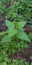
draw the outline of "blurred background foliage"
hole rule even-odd
[[[6,15],[6,18],[13,21],[13,20],[22,21],[20,20],[25,20],[30,23],[32,23],[32,0],[11,0],[13,1],[9,0],[0,0],[0,15],[3,11]],[[13,4],[11,7],[12,2]]]

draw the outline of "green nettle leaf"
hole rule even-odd
[[[20,39],[30,42],[30,40],[27,35],[23,30],[21,31],[22,30],[18,30],[17,38]]]
[[[1,62],[0,65],[7,65],[7,63],[5,62]]]
[[[8,37],[10,36],[6,35],[2,38],[2,43],[10,42],[11,40],[12,39]]]
[[[15,35],[16,33],[17,35],[17,31],[14,27],[14,29],[9,29],[8,34],[9,37],[11,37]]]
[[[13,37],[16,33],[17,35],[17,30],[15,29],[9,29],[8,31],[8,35],[5,35],[2,39],[2,43],[10,42],[12,38],[12,35]]]
[[[7,26],[8,26],[9,29],[13,29],[14,28],[14,24],[8,20],[5,21]]]
[[[18,25],[19,29],[24,27],[27,21],[21,21],[23,22],[18,22]]]

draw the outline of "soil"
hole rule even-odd
[[[1,16],[0,14],[0,32],[7,30],[8,27],[5,25],[5,16],[4,12]]]

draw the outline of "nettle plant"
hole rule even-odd
[[[27,21],[16,22],[18,21],[11,22],[8,20],[5,21],[8,28],[6,32],[4,32],[0,33],[0,35],[4,35],[2,39],[2,43],[11,42],[11,41],[14,37],[16,41],[16,39],[21,40],[22,40],[26,41],[31,42],[29,38],[25,32],[24,33],[24,28],[23,28],[25,25]]]

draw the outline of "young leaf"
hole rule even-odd
[[[11,41],[11,37],[10,39],[8,35],[5,35],[2,39],[2,43],[6,43]]]
[[[13,29],[14,28],[14,24],[8,20],[5,21],[7,26],[8,26],[9,29]]]
[[[17,30],[16,29],[12,29],[10,30],[9,28],[8,35],[5,35],[3,39],[2,37],[2,43],[10,42],[12,38],[11,37],[15,35],[17,32]]]
[[[23,22],[18,22],[18,28],[23,28],[25,25],[27,21],[21,21]]]
[[[9,37],[14,36],[16,33],[17,35],[17,30],[15,28],[8,31],[8,33]]]
[[[27,35],[23,30],[21,31],[22,30],[18,30],[17,38],[20,39],[30,42],[30,40]]]

